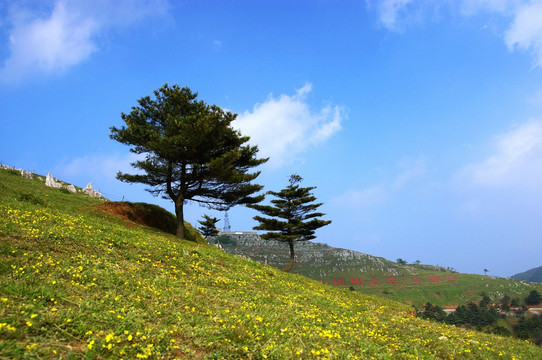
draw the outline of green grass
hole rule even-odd
[[[542,349],[521,341],[468,331],[415,318],[409,306],[392,301],[334,288],[295,274],[286,274],[274,268],[224,253],[212,246],[178,239],[164,232],[131,223],[100,210],[101,201],[44,187],[38,180],[27,180],[0,170],[0,354],[0,358],[31,359],[139,359],[297,359],[319,358],[350,359],[536,359],[542,358]]]
[[[542,291],[542,284],[529,283],[502,278],[478,275],[446,272],[421,272],[417,275],[401,276],[392,277],[397,284],[386,284],[386,278],[382,278],[381,285],[362,286],[354,285],[355,290],[368,294],[381,296],[398,301],[406,302],[420,308],[427,302],[440,306],[465,304],[480,301],[482,293],[487,294],[493,302],[499,302],[505,294],[519,299],[521,303],[531,290]],[[419,282],[413,282],[416,278]]]
[[[542,284],[495,277],[453,272],[443,267],[429,265],[415,264],[401,265],[383,258],[348,250],[335,248],[322,244],[307,242],[298,242],[296,246],[296,261],[291,271],[322,282],[330,286],[346,289],[353,287],[356,292],[378,296],[407,303],[421,309],[426,302],[441,306],[466,304],[479,301],[483,292],[497,303],[506,294],[521,301],[534,289],[542,293]],[[289,247],[284,243],[257,240],[252,243],[240,240],[244,235],[230,235],[235,244],[223,244],[224,249],[229,252],[246,256],[256,261],[263,263],[267,260],[269,264],[281,269],[285,266],[289,258]]]

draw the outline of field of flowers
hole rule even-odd
[[[542,359],[542,349],[531,344],[511,339],[462,330],[416,318],[409,307],[395,302],[327,286],[301,276],[284,273],[273,268],[227,254],[211,246],[176,239],[172,236],[149,228],[130,226],[117,218],[99,211],[100,201],[44,187],[38,180],[23,179],[0,170],[0,352],[0,358],[128,359],[309,359]]]

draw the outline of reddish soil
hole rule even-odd
[[[175,234],[175,227],[174,222],[172,225],[171,218],[166,214],[162,213],[154,208],[150,207],[145,204],[139,204],[124,202],[105,202],[100,205],[100,209],[103,211],[132,222],[142,225],[159,229],[168,233]]]

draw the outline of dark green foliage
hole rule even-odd
[[[127,203],[125,202],[121,204],[132,206],[137,215],[141,220],[137,221],[146,225],[157,228],[165,232],[175,235],[176,225],[176,220],[174,215],[168,211],[157,205],[139,202],[137,203]]]
[[[522,339],[532,339],[534,343],[538,345],[542,345],[542,315],[536,315],[529,318],[522,317],[519,322],[514,328],[514,332],[516,336]]]
[[[504,296],[501,301],[501,309],[506,312],[510,311],[510,307],[511,299],[509,295],[504,295]]]
[[[407,261],[403,260],[405,259],[399,258],[395,261],[399,264],[402,265],[406,265],[407,263]]]
[[[202,244],[207,244],[208,242],[207,241],[198,230],[191,226],[190,223],[186,222],[184,223],[185,229],[185,234],[184,239],[188,240],[189,241]]]
[[[446,312],[444,312],[443,308],[437,305],[434,305],[429,302],[428,302],[424,305],[424,309],[422,312],[418,313],[418,316],[427,319],[435,320],[441,322],[445,320],[447,315]]]
[[[24,202],[27,202],[36,205],[44,206],[46,204],[44,200],[32,193],[28,193],[24,192],[26,193],[19,193],[17,196],[17,200]]]
[[[483,293],[482,294],[482,299],[479,306],[482,308],[487,308],[488,306],[491,302],[491,300],[487,294]]]
[[[528,305],[538,305],[541,301],[541,296],[539,292],[533,289],[525,299],[525,304]]]
[[[249,139],[231,126],[237,115],[230,112],[224,112],[220,107],[196,100],[197,96],[189,88],[166,84],[154,92],[154,100],[147,96],[138,100],[139,106],[133,107],[129,114],[120,114],[126,125],[120,128],[111,127],[111,138],[124,144],[131,146],[130,152],[144,156],[131,165],[139,170],[139,174],[117,173],[117,179],[130,183],[142,183],[148,185],[147,191],[157,196],[174,201],[177,220],[177,237],[184,237],[184,217],[183,208],[186,201],[193,201],[222,211],[238,204],[255,204],[262,200],[264,196],[252,196],[264,187],[250,183],[258,177],[259,172],[249,173],[251,169],[268,160],[256,158],[258,147],[246,145]]]
[[[500,316],[495,307],[489,307],[490,300],[488,296],[483,293],[483,298],[479,305],[471,302],[467,305],[461,305],[453,313],[446,315],[442,308],[427,302],[424,307],[423,311],[418,312],[416,316],[424,318],[447,323],[452,325],[468,327],[473,327],[479,330],[503,336],[514,336],[525,340],[529,339],[538,345],[542,345],[542,315],[523,316],[523,312],[515,313],[521,316],[520,320],[513,328],[513,333],[508,329],[500,325],[495,325]],[[509,296],[505,295],[501,301],[503,305],[508,306]]]
[[[202,233],[204,237],[208,238],[209,237],[218,235],[219,231],[216,227],[216,223],[220,220],[217,218],[212,218],[208,215],[204,214],[206,215],[203,215],[203,221],[200,220],[199,222],[201,226],[197,229]]]
[[[497,335],[504,336],[512,336],[512,332],[508,329],[502,326],[499,326],[499,325],[489,329],[489,332]]]
[[[445,322],[455,325],[467,325],[477,327],[487,326],[496,322],[499,316],[497,311],[493,308],[481,307],[474,303],[470,303],[466,306],[462,305],[458,307],[454,313],[449,315]]]
[[[295,174],[290,176],[289,183],[287,187],[278,192],[270,191],[266,193],[277,197],[271,201],[272,205],[248,205],[268,217],[256,216],[253,218],[261,224],[253,229],[268,231],[260,237],[267,240],[276,240],[288,243],[290,248],[290,262],[283,271],[288,271],[292,268],[294,260],[294,242],[311,240],[315,238],[315,230],[332,222],[323,220],[317,218],[326,215],[315,210],[323,204],[314,202],[317,198],[310,193],[316,187],[300,187],[299,183],[303,180],[299,175]]]
[[[463,305],[459,306],[456,311],[448,315],[443,310],[441,307],[432,304],[428,302],[425,306],[423,311],[418,313],[420,317],[443,322],[454,325],[459,325],[479,328],[490,325],[496,322],[499,317],[498,311],[494,308],[490,308],[485,304],[481,306],[471,302],[467,306]],[[484,295],[483,303],[488,301],[487,295]]]

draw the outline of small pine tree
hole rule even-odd
[[[482,299],[479,306],[483,308],[487,308],[488,306],[491,302],[491,300],[487,294],[483,293],[482,294]]]
[[[541,301],[542,299],[540,293],[539,294],[537,290],[532,290],[529,294],[525,299],[525,304],[528,305],[538,305]]]
[[[272,205],[247,205],[249,207],[257,210],[269,217],[256,216],[253,218],[261,224],[253,228],[256,230],[266,230],[268,232],[260,237],[267,240],[276,240],[288,243],[290,248],[290,260],[284,271],[288,272],[292,268],[294,261],[294,242],[311,240],[315,238],[314,234],[315,230],[332,222],[316,218],[326,215],[315,211],[323,203],[313,203],[317,198],[310,193],[316,187],[300,187],[299,183],[303,180],[299,175],[295,174],[290,176],[289,185],[285,188],[278,192],[269,191],[267,194],[274,195],[277,199],[271,200]]]
[[[219,231],[216,227],[216,223],[220,220],[219,219],[210,217],[210,216],[205,214],[204,216],[203,214],[203,221],[200,220],[201,227],[198,228],[203,235],[203,236],[207,238],[209,237],[218,235]]]
[[[505,294],[502,299],[501,302],[501,309],[506,312],[510,311],[510,307],[511,299],[509,295]]]

